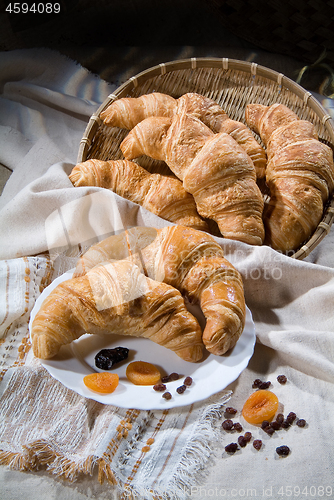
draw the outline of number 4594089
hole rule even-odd
[[[5,9],[7,13],[14,14],[22,14],[31,13],[42,14],[44,13],[49,14],[54,13],[58,14],[60,11],[60,3],[35,3],[29,5],[25,2],[21,3],[16,2],[12,3],[9,3]]]

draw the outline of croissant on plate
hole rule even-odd
[[[262,245],[264,237],[264,230],[262,216],[264,203],[262,195],[257,185],[254,165],[250,158],[231,136],[223,132],[215,134],[200,120],[190,115],[183,113],[174,115],[173,119],[154,117],[146,118],[133,128],[122,142],[120,147],[126,159],[131,160],[144,154],[158,160],[164,160],[177,177],[183,181],[183,187],[194,197],[198,213],[203,217],[214,220],[225,238],[237,240],[256,245]]]
[[[91,159],[75,166],[69,177],[74,186],[95,186],[110,189],[117,194],[129,200],[142,206],[151,212],[171,222],[195,228],[201,230],[208,231],[207,223],[199,216],[194,199],[191,194],[186,192],[180,180],[163,175],[150,173],[140,166],[133,162],[125,160],[104,161],[95,159]]]
[[[136,265],[127,260],[113,262],[106,262],[102,265],[95,267],[81,277],[72,278],[58,285],[43,302],[33,321],[31,335],[34,355],[39,358],[47,359],[56,355],[63,344],[68,344],[85,333],[102,335],[119,334],[146,338],[173,351],[184,360],[194,362],[202,360],[203,352],[202,333],[198,322],[186,308],[180,292],[166,283],[158,282],[144,276]]]
[[[275,104],[269,107],[259,104],[249,104],[246,109],[246,120],[248,124],[261,138],[267,148],[268,163],[266,173],[266,181],[269,187],[271,195],[270,200],[264,212],[264,219],[266,231],[266,242],[274,248],[281,251],[297,250],[310,237],[321,220],[325,204],[334,188],[334,167],[332,150],[326,145],[319,141],[313,124],[305,120],[300,120],[294,112],[282,104]]]
[[[102,112],[100,116],[106,125],[119,127],[130,130],[147,117],[173,117],[174,114],[180,114],[185,113],[193,116],[199,119],[215,133],[224,132],[229,133],[251,158],[254,164],[258,178],[263,178],[265,174],[266,160],[266,155],[264,150],[254,137],[250,129],[243,123],[235,120],[231,120],[221,106],[211,99],[200,94],[194,93],[187,93],[176,99],[168,95],[156,92],[135,98],[122,98],[113,102],[107,109]]]
[[[126,232],[122,235],[112,236],[91,247],[78,261],[75,275],[79,277],[106,259],[115,259],[119,257],[126,259],[142,266],[143,272],[152,279],[173,286],[184,295],[189,302],[198,303],[206,319],[206,323],[203,333],[203,342],[207,350],[216,355],[222,355],[233,347],[239,338],[244,328],[246,309],[242,279],[240,273],[224,257],[223,250],[213,237],[205,233],[181,226],[173,226],[160,229],[156,229],[156,238],[151,228],[144,227],[132,228],[129,236]],[[122,242],[128,238],[137,243],[132,245],[128,252]]]

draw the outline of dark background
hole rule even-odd
[[[304,74],[301,84],[306,88],[327,95],[334,93],[333,83],[334,63],[334,0],[248,0],[100,0],[59,0],[60,14],[9,14],[5,8],[14,2],[0,0],[0,51],[6,51],[25,48],[44,47],[56,50],[74,59],[89,70],[108,81],[118,84],[116,75],[130,76],[161,62],[188,57],[227,57],[254,61],[282,73],[296,81],[302,69]],[[28,5],[47,2],[33,2],[29,0]],[[127,68],[131,68],[132,75],[127,75]]]

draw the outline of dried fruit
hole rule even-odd
[[[238,443],[240,447],[244,447],[246,446],[248,442],[245,438],[245,437],[241,435],[241,436],[238,437]]]
[[[241,424],[238,422],[237,422],[233,424],[233,430],[237,431],[238,432],[242,432],[243,429]]]
[[[279,375],[278,377],[277,375],[277,380],[280,384],[284,385],[287,381],[287,377],[284,375]]]
[[[119,376],[115,373],[103,372],[98,373],[94,373],[87,375],[83,378],[84,384],[91,390],[95,392],[107,394],[108,393],[112,393],[117,388],[119,381]]]
[[[251,432],[246,432],[244,435],[244,439],[248,442],[251,440],[252,436]]]
[[[237,412],[238,411],[234,408],[232,407],[228,407],[225,409],[225,413],[232,415],[235,415]]]
[[[284,420],[284,415],[282,413],[278,413],[280,414],[277,414],[276,418],[276,422],[280,424],[281,426]]]
[[[121,347],[117,347],[112,349],[103,349],[98,352],[95,357],[95,363],[96,367],[105,370],[110,370],[115,364],[127,359],[129,351],[128,348]]]
[[[225,451],[228,453],[234,453],[236,452],[238,448],[238,444],[236,443],[230,443],[229,445],[225,446]]]
[[[259,390],[250,395],[244,405],[242,410],[242,414],[245,419],[248,423],[255,424],[259,424],[266,420],[270,421],[274,416],[277,411],[279,402],[277,396],[273,392],[266,390]]]
[[[187,387],[186,385],[181,385],[183,386],[178,387],[176,390],[177,393],[179,394],[183,394],[185,391]]]
[[[184,385],[188,386],[188,387],[192,385],[193,379],[189,376],[187,376],[184,380]]]
[[[252,388],[258,388],[259,386],[262,382],[260,379],[255,379],[252,385]]]
[[[290,452],[290,450],[288,446],[284,445],[281,446],[276,448],[276,451],[279,456],[287,456]]]
[[[143,361],[135,361],[130,363],[127,367],[126,371],[126,375],[129,381],[136,385],[154,385],[160,381],[161,376],[159,371],[156,366],[150,363]]]
[[[253,441],[253,446],[256,450],[260,450],[262,446],[262,440],[258,439],[257,439]]]
[[[174,372],[170,374],[169,377],[169,381],[174,381],[179,379],[180,377],[178,373]]]
[[[289,424],[292,424],[296,418],[296,414],[293,412],[291,412],[287,415],[286,420]]]
[[[232,430],[233,426],[234,425],[232,420],[228,419],[226,420],[222,423],[222,427],[223,429],[228,431]]]
[[[162,384],[157,384],[153,386],[153,389],[158,392],[162,392],[166,390],[166,385],[161,383]]]
[[[162,396],[164,399],[169,400],[173,397],[172,396],[170,392],[165,392]]]
[[[303,419],[298,419],[296,423],[297,426],[300,427],[305,427],[306,425],[306,421]]]

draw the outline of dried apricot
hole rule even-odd
[[[161,380],[161,375],[157,367],[150,363],[143,361],[135,361],[130,363],[127,367],[126,371],[126,375],[129,381],[136,385],[154,385]]]
[[[266,390],[259,390],[251,394],[244,404],[242,411],[242,415],[248,423],[255,424],[260,424],[265,420],[270,421],[274,416],[278,408],[279,402],[277,396],[273,392]]]
[[[115,390],[118,385],[119,381],[119,377],[116,373],[101,372],[97,373],[92,373],[85,376],[83,380],[85,385],[91,390],[95,392],[102,393],[111,393]]]

